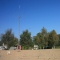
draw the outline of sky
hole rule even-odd
[[[57,33],[58,34],[60,34],[60,24],[59,26],[60,22],[60,0],[0,0],[0,35],[6,32],[7,29],[12,29],[12,31],[17,38],[19,35],[19,27],[20,29],[20,35],[24,30],[28,29],[29,31],[30,33],[31,31],[31,35],[34,36],[39,32],[40,32],[43,27],[45,27],[49,33],[51,31],[54,29]],[[19,19],[20,21],[20,27],[19,24]],[[19,7],[20,5],[20,9]]]

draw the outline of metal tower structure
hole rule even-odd
[[[19,45],[20,37],[20,4],[19,6],[19,12],[18,23],[19,27],[18,25],[19,30],[18,28],[19,32],[18,30],[19,35],[18,42]]]

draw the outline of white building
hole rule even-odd
[[[2,46],[0,46],[0,50],[2,50]]]
[[[34,50],[37,50],[38,49],[38,45],[34,45]]]

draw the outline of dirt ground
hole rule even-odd
[[[60,60],[60,49],[45,49],[41,50],[20,50],[22,51],[18,50],[0,50],[0,60]]]

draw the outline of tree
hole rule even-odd
[[[48,45],[48,35],[47,30],[43,27],[41,30],[41,32],[37,33],[36,37],[35,35],[33,39],[34,43],[35,44],[39,45],[39,48],[42,48]]]
[[[42,47],[45,48],[43,47],[47,46],[48,42],[47,44],[48,37],[47,30],[43,27],[41,31],[41,39]]]
[[[49,45],[48,44],[49,33],[47,33],[44,38],[45,40],[45,47]]]
[[[0,46],[2,46],[2,42],[0,40]]]
[[[58,34],[59,40],[58,39],[58,44],[56,45],[60,46],[60,34]]]
[[[59,39],[55,30],[53,30],[49,33],[49,37],[48,46],[51,46],[52,47],[57,45]]]
[[[27,48],[32,47],[32,41],[31,34],[32,33],[28,32],[28,30],[27,30],[23,31],[23,32],[20,36],[20,43],[24,48],[25,49],[29,49]]]
[[[1,34],[0,37],[0,47],[2,45],[1,38]]]
[[[34,45],[38,44],[37,40],[37,36],[35,36],[34,35],[33,40]]]
[[[14,37],[14,34],[13,34],[11,29],[10,29],[6,31],[4,35],[3,33],[1,39],[2,43],[3,43],[8,46],[9,49],[11,46],[15,46],[18,42],[18,39]]]
[[[34,44],[39,46],[39,48],[42,48],[42,35],[39,31],[39,33],[37,33],[37,35],[33,37],[33,40]]]

